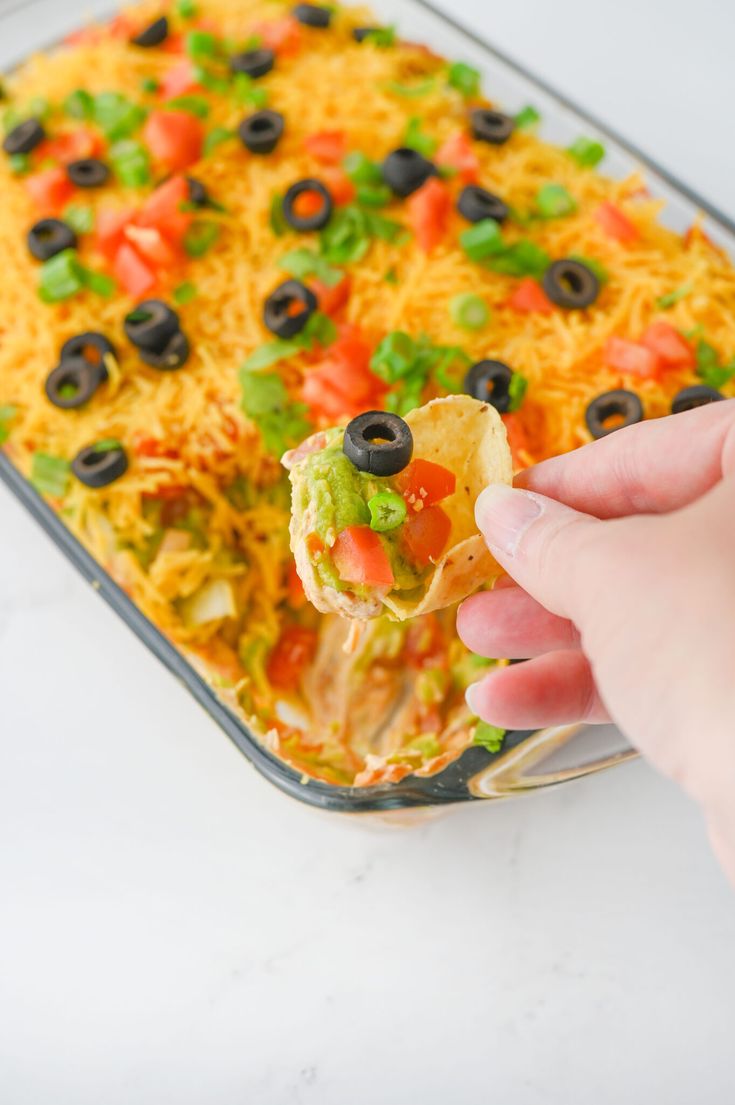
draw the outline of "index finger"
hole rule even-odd
[[[547,460],[519,474],[514,481],[516,486],[548,496],[577,510],[602,519],[641,513],[667,513],[696,500],[735,468],[735,400],[714,403],[687,412],[636,424],[564,455]]]

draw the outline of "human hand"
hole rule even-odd
[[[715,849],[735,881],[735,403],[735,399],[621,430],[572,453],[542,463],[516,477],[515,489],[492,486],[477,499],[476,519],[492,553],[515,581],[469,598],[458,611],[458,631],[468,647],[484,656],[532,659],[493,672],[468,690],[469,707],[482,719],[505,728],[534,728],[568,722],[614,720],[649,760],[688,791],[705,809]]]

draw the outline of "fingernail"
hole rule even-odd
[[[471,684],[467,689],[465,695],[465,699],[468,707],[474,716],[479,716],[478,712],[479,700],[479,684]]]
[[[486,488],[477,499],[475,510],[477,525],[491,548],[508,557],[514,556],[526,531],[542,511],[542,503],[530,493],[498,484]]]

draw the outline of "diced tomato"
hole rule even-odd
[[[189,228],[193,219],[192,213],[180,209],[189,199],[188,183],[183,175],[177,174],[158,187],[145,202],[135,220],[139,226],[155,228],[175,243],[179,243]]]
[[[436,177],[432,177],[411,196],[407,204],[409,220],[419,246],[424,252],[429,253],[441,242],[446,233],[451,206],[450,194],[445,184]]]
[[[387,553],[378,534],[369,527],[356,525],[348,527],[339,534],[331,551],[331,555],[340,577],[344,582],[371,586],[390,587],[394,582],[394,576]]]
[[[139,254],[142,257],[154,267],[167,269],[180,263],[182,259],[181,253],[165,238],[158,229],[151,227],[142,227],[132,224],[125,228],[125,235]]]
[[[299,218],[306,219],[317,214],[322,211],[324,204],[324,200],[322,195],[319,191],[305,189],[293,200],[293,211]]]
[[[419,668],[427,666],[435,667],[446,665],[446,642],[440,621],[434,613],[410,621],[402,655],[410,665]]]
[[[529,466],[534,462],[530,450],[530,445],[527,434],[516,413],[512,412],[501,415],[505,427],[512,458],[514,472]]]
[[[345,276],[339,283],[333,286],[329,286],[317,280],[311,280],[310,285],[312,290],[317,297],[320,311],[331,317],[338,313],[348,302],[351,288],[351,280],[349,276]]]
[[[480,169],[480,163],[467,133],[460,131],[448,138],[438,150],[434,159],[436,164],[457,170],[460,178],[464,183],[472,183],[477,181]]]
[[[609,201],[604,201],[596,210],[595,217],[605,233],[610,237],[623,243],[633,241],[639,237],[639,230],[619,208]]]
[[[36,160],[41,163],[48,159],[58,162],[62,165],[67,165],[75,161],[99,156],[104,151],[104,142],[99,134],[87,128],[81,127],[73,131],[58,135],[43,142],[36,151]]]
[[[267,666],[268,679],[277,688],[288,691],[296,689],[303,673],[314,657],[318,641],[316,630],[303,626],[293,625],[285,628],[271,654]]]
[[[134,25],[130,17],[121,12],[108,22],[104,28],[109,37],[122,40],[128,40],[134,35],[135,31]]]
[[[395,486],[410,507],[417,511],[432,506],[453,494],[456,488],[456,475],[445,467],[434,462],[419,458],[414,460],[401,472],[395,478]]]
[[[93,25],[85,27],[71,33],[64,38],[64,43],[69,46],[88,45],[96,45],[106,38],[129,39],[134,34],[133,25],[127,16],[120,14],[105,25]]]
[[[178,450],[172,447],[164,445],[164,443],[158,439],[152,438],[137,438],[134,442],[133,448],[136,455],[140,457],[165,457],[170,459],[174,459],[178,458],[179,454]]]
[[[342,415],[354,416],[374,406],[378,406],[385,390],[385,384],[371,372],[369,365],[371,354],[371,347],[355,328],[345,328],[339,338],[329,349],[323,361],[307,372],[302,388],[302,397],[316,417],[337,418]]]
[[[167,100],[200,90],[201,86],[198,81],[193,63],[187,59],[171,67],[161,80],[160,94],[163,99]]]
[[[521,280],[507,301],[509,306],[514,310],[521,313],[535,313],[550,314],[553,310],[553,305],[538,282],[528,275]]]
[[[184,52],[185,40],[183,34],[169,34],[160,47],[163,52],[173,55],[179,55]]]
[[[111,263],[114,259],[118,250],[125,240],[125,229],[135,215],[134,208],[110,209],[103,208],[98,212],[97,219],[95,245],[97,250]]]
[[[425,566],[439,558],[446,547],[451,530],[451,522],[448,516],[440,506],[429,506],[418,512],[410,512],[403,527],[402,536],[403,543],[410,558],[418,564]]]
[[[661,359],[657,352],[641,343],[613,336],[606,341],[603,353],[603,358],[606,365],[624,374],[636,375],[645,378],[653,378],[659,375],[662,365]]]
[[[288,604],[295,609],[301,608],[306,602],[306,598],[303,585],[297,571],[295,563],[292,561],[288,564],[286,586]]]
[[[326,166],[320,170],[319,177],[327,187],[332,197],[334,203],[338,206],[342,206],[352,202],[356,194],[356,189],[353,183],[344,171],[339,166]]]
[[[146,122],[143,131],[143,137],[153,156],[159,163],[174,171],[184,170],[197,161],[201,156],[205,132],[202,122],[196,116],[184,111],[168,110],[156,110],[151,113]]]
[[[641,339],[642,344],[659,356],[665,366],[693,369],[696,365],[696,358],[693,348],[683,335],[667,322],[661,320],[650,325],[644,333]]]
[[[57,215],[71,199],[75,191],[74,187],[63,168],[51,168],[34,174],[28,177],[25,182],[27,190],[40,212],[46,215]]]
[[[124,243],[118,250],[115,256],[113,267],[114,274],[119,282],[128,294],[135,298],[141,298],[156,285],[156,278],[153,271],[130,244]]]
[[[325,552],[325,547],[323,542],[317,533],[312,532],[307,536],[306,541],[307,550],[312,558],[316,557]]]
[[[303,142],[306,151],[317,160],[325,164],[339,165],[347,153],[347,140],[343,131],[336,130],[334,131],[322,131],[306,136]]]
[[[280,56],[293,56],[299,53],[302,45],[303,38],[301,26],[294,18],[288,16],[283,18],[260,22],[253,26],[253,34],[262,40],[263,45],[271,49]]]

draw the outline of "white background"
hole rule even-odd
[[[0,495],[0,1094],[3,1105],[282,1105],[397,1105],[498,1102],[516,1105],[723,1104],[735,1093],[732,1026],[735,1007],[735,899],[709,854],[698,813],[643,764],[528,800],[463,809],[412,829],[373,829],[301,808],[258,777],[222,734],[79,579],[4,490]],[[456,0],[455,13],[601,116],[735,217],[732,48],[735,20],[727,0],[669,3]]]

